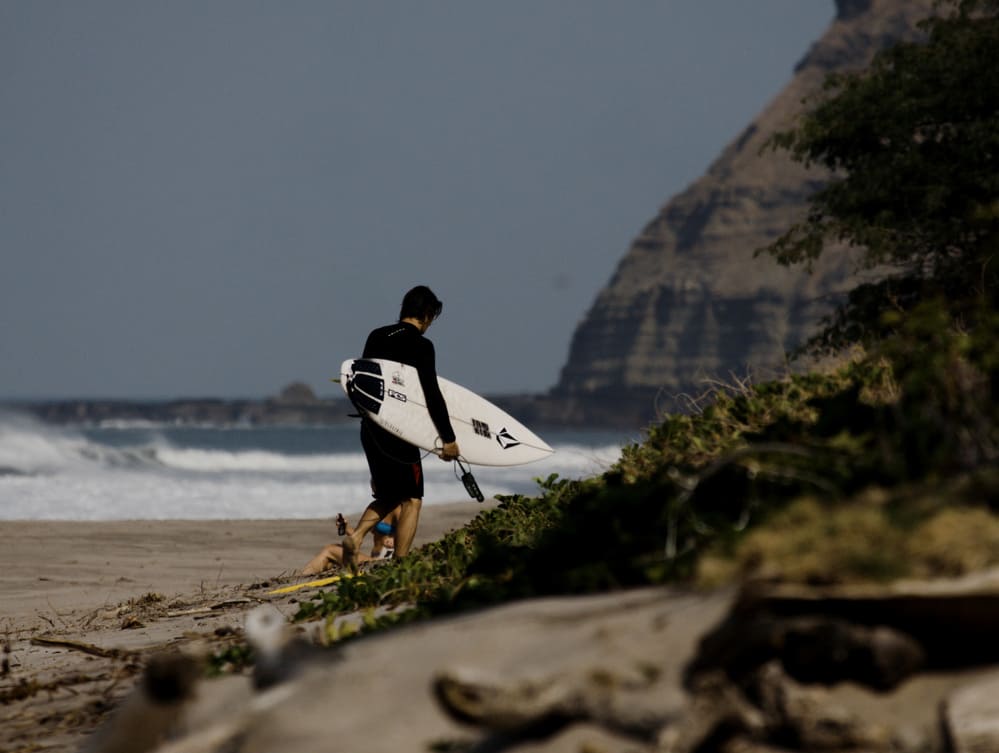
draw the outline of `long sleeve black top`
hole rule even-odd
[[[446,443],[455,441],[455,435],[448,415],[446,403],[438,385],[435,362],[435,350],[432,342],[422,334],[416,326],[407,322],[398,323],[374,329],[368,336],[363,353],[364,358],[377,358],[396,361],[413,366],[417,369],[429,412],[442,441]]]

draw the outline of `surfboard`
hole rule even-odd
[[[267,592],[268,595],[278,595],[290,593],[304,589],[320,587],[333,584],[340,581],[344,577],[350,577],[349,575],[343,576],[337,575],[295,584],[278,588]]]
[[[424,450],[431,451],[440,449],[442,443],[428,411],[417,368],[387,359],[346,359],[341,366],[341,387],[362,414],[387,431]],[[468,389],[442,377],[438,377],[439,386],[447,404],[450,418],[464,462],[487,466],[514,466],[536,461],[553,454],[553,449],[532,431],[499,407]]]

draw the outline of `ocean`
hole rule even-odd
[[[1,413],[0,418],[0,520],[100,520],[329,518],[340,512],[349,517],[361,512],[370,500],[368,469],[359,444],[357,422],[315,427],[198,426],[124,422],[110,422],[84,427],[55,427],[17,413]],[[472,467],[476,479],[485,496],[537,493],[537,481],[554,473],[570,479],[598,475],[619,457],[622,446],[635,438],[604,431],[553,429],[537,431],[556,451],[551,457],[528,465],[505,468]],[[424,458],[425,506],[469,499],[451,464],[432,456]]]

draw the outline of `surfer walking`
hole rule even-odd
[[[396,510],[395,555],[401,557],[409,553],[418,525],[424,491],[421,449],[380,428],[369,419],[362,418],[360,438],[370,471],[373,498],[362,514],[357,526],[342,539],[344,565],[356,567],[357,553],[364,538],[383,518]],[[368,336],[363,353],[363,358],[384,359],[403,363],[416,367],[426,401],[427,409],[441,439],[442,445],[437,454],[444,461],[456,460],[460,453],[450,421],[446,403],[437,381],[434,345],[424,334],[441,313],[443,304],[427,286],[417,286],[408,291],[403,298],[398,322],[375,329]]]

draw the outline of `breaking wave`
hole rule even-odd
[[[0,519],[133,519],[308,518],[360,512],[367,503],[370,494],[366,461],[359,448],[356,424],[316,428],[183,427],[143,424],[72,428],[49,426],[24,415],[0,413]],[[555,473],[566,478],[599,474],[620,455],[620,441],[578,441],[572,432],[551,439],[557,453],[533,464],[511,468],[475,467],[475,477],[488,495],[536,492],[536,479]],[[464,489],[455,477],[453,465],[429,456],[424,463],[427,504],[466,499]]]

